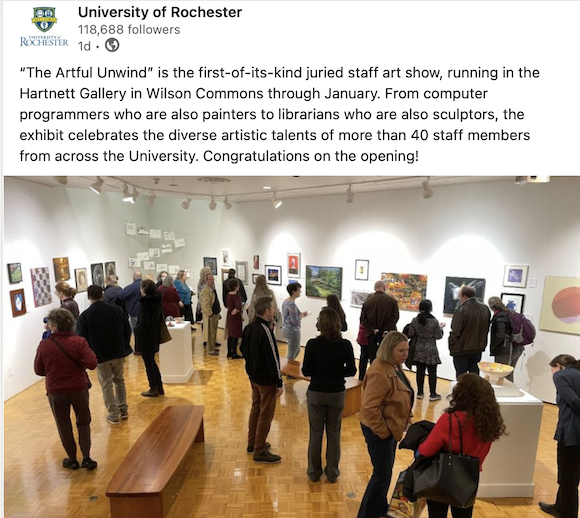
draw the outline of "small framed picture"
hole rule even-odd
[[[525,288],[527,284],[528,268],[530,267],[527,265],[506,265],[505,268],[503,286],[510,287]]]
[[[246,261],[235,261],[235,266],[236,274],[237,278],[241,280],[243,284],[247,285],[248,283],[248,262]]]
[[[273,265],[265,265],[265,276],[268,284],[275,285],[282,285],[282,267]]]
[[[503,304],[509,309],[517,313],[523,313],[524,305],[525,295],[521,294],[501,293],[501,299]]]
[[[255,286],[256,282],[257,277],[261,274],[252,274],[252,282]]]
[[[355,280],[363,280],[368,281],[369,277],[369,260],[359,260],[358,258],[355,262]]]
[[[22,274],[21,263],[7,263],[8,270],[9,284],[16,284],[22,282]]]
[[[221,264],[223,266],[230,266],[230,253],[229,249],[222,249],[221,252],[222,261]]]
[[[83,292],[87,291],[88,285],[88,281],[87,270],[86,268],[74,269],[75,274],[76,286],[77,292]]]
[[[300,278],[300,269],[301,253],[287,253],[288,269],[288,278]]]
[[[204,267],[208,267],[210,268],[213,275],[217,275],[217,258],[209,257],[204,257],[203,259],[203,263]]]
[[[24,315],[26,313],[26,309],[25,298],[23,289],[18,289],[20,290],[15,290],[10,292],[11,305],[13,317]]]
[[[91,265],[92,284],[98,285],[105,288],[105,277],[104,272],[103,263],[95,263]],[[139,264],[138,266],[140,266],[140,262]]]
[[[260,268],[260,264],[259,255],[254,255],[253,258],[253,267],[256,271],[257,270]]]
[[[372,293],[372,292],[364,290],[352,290],[351,293],[350,307],[361,308],[366,300]]]
[[[55,274],[55,282],[57,283],[61,281],[66,281],[70,280],[70,273],[69,262],[68,257],[62,257],[58,258],[53,258],[53,263]]]

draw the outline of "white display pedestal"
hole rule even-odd
[[[493,443],[489,454],[484,462],[479,485],[477,498],[506,497],[532,497],[534,493],[534,485],[533,480],[543,407],[543,402],[523,391],[521,397],[497,397],[508,435]]]
[[[191,325],[187,320],[185,322],[176,324],[172,327],[167,327],[173,339],[160,345],[159,358],[160,364],[159,366],[162,377],[163,383],[186,383],[190,378],[194,372],[192,356]]]

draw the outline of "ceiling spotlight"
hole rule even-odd
[[[350,185],[349,185],[346,191],[346,202],[348,203],[352,203],[354,200],[354,194],[352,190],[352,186]]]
[[[283,202],[282,201],[277,199],[276,192],[274,192],[272,198],[272,202],[274,206],[275,209],[277,209],[281,206]]]
[[[546,183],[550,182],[550,176],[549,176],[543,175],[545,176],[527,176],[526,179],[526,183]]]
[[[123,193],[123,200],[124,202],[135,203],[135,199],[134,199],[133,195],[130,194],[127,184],[124,184]]]
[[[104,183],[104,182],[98,175],[97,177],[97,181],[91,184],[89,187],[95,193],[100,195],[102,191],[102,187]]]
[[[230,210],[231,209],[233,205],[229,202],[227,195],[224,201],[224,206],[226,210]]]
[[[270,190],[271,188],[271,186],[267,186],[268,185],[261,187],[265,190]]]
[[[422,187],[422,196],[424,199],[428,199],[432,197],[433,195],[433,190],[430,188],[429,183],[429,177],[426,177],[426,180],[425,180],[421,183]]]
[[[214,199],[212,196],[211,201],[209,204],[209,209],[213,211],[214,210],[216,209],[217,205]]]
[[[68,176],[53,176],[53,179],[59,183],[59,184],[64,186],[67,185],[68,181]]]
[[[152,190],[150,194],[147,198],[147,203],[152,206],[153,206],[154,202],[155,202],[156,196],[154,192]]]
[[[188,210],[191,202],[191,198],[187,197],[182,203],[181,206],[184,210]]]
[[[137,198],[138,198],[140,194],[135,186],[134,188],[133,186],[133,195],[132,193],[133,198],[133,202],[135,202]]]

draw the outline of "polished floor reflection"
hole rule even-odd
[[[267,518],[274,517],[355,518],[372,469],[368,457],[357,414],[343,420],[341,474],[337,484],[309,482],[306,473],[306,453],[308,438],[306,399],[307,381],[285,380],[285,392],[279,402],[269,439],[273,451],[283,457],[282,463],[270,466],[255,464],[245,451],[248,416],[251,402],[251,390],[245,373],[243,360],[234,361],[225,359],[225,344],[219,357],[204,355],[199,334],[194,341],[194,375],[186,385],[166,385],[166,396],[154,399],[142,398],[139,393],[147,388],[142,359],[131,355],[126,365],[129,411],[129,419],[116,426],[108,424],[99,385],[94,374],[91,392],[92,430],[92,457],[100,464],[94,472],[70,471],[60,467],[64,456],[42,382],[38,383],[5,403],[5,517],[73,517],[104,518],[110,516],[105,490],[107,483],[136,439],[166,405],[205,404],[205,443],[194,445],[172,484],[178,494],[169,514],[170,518],[186,517]],[[552,439],[557,417],[557,407],[545,405],[535,473],[536,493],[534,498],[477,500],[474,514],[475,518],[532,518],[543,516],[537,505],[538,500],[552,501],[556,491],[556,445]],[[436,419],[446,405],[445,398],[439,402],[419,401],[415,408],[415,419]],[[411,453],[398,450],[394,475],[410,464]],[[440,379],[438,390],[445,397],[450,384]],[[280,344],[281,353],[285,352],[285,345]]]

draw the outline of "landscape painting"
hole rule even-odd
[[[427,281],[427,275],[387,273],[382,273],[381,277],[387,284],[387,292],[391,295],[398,301],[399,309],[409,311],[419,311],[419,303],[426,297]]]
[[[330,267],[306,265],[306,295],[310,297],[321,298],[325,298],[329,295],[334,294],[340,299],[342,294],[342,267]]]

